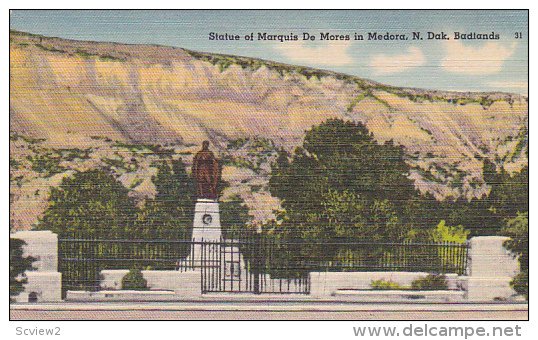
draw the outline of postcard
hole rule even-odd
[[[10,319],[20,320],[527,320],[529,288],[528,225],[529,195],[528,10],[13,10],[10,14],[9,51],[9,135]],[[507,335],[490,323],[484,334]],[[367,330],[357,328],[355,337]]]

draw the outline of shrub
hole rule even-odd
[[[18,239],[10,239],[9,245],[10,251],[9,265],[10,267],[10,302],[13,302],[12,296],[15,296],[24,291],[24,285],[27,281],[25,271],[34,269],[32,265],[33,261],[35,261],[35,258],[29,256],[24,258],[22,246],[26,243],[22,240]]]
[[[430,274],[425,277],[417,279],[412,282],[411,286],[413,290],[448,290],[448,284],[446,280],[446,276],[437,274]]]
[[[520,273],[514,277],[511,283],[512,286],[517,293],[523,295],[528,301],[529,257],[529,249],[528,212],[523,213],[518,213],[516,218],[508,220],[507,225],[503,230],[503,234],[511,238],[511,239],[505,242],[504,246],[511,251],[514,256],[518,256],[520,267]]]
[[[441,220],[437,227],[432,232],[432,238],[434,242],[452,242],[461,244],[466,242],[471,231],[465,229],[462,225],[454,226],[447,226],[445,220]]]
[[[406,289],[397,283],[390,280],[381,279],[379,280],[373,280],[370,285],[373,290],[401,290]]]
[[[122,280],[122,289],[127,290],[147,290],[147,282],[143,277],[142,272],[138,269],[131,269],[128,274],[125,275]]]

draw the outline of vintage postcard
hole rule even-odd
[[[528,225],[529,195],[528,10],[11,10],[9,38],[9,136],[10,320],[527,320],[529,288]],[[507,330],[488,323],[487,334],[504,335]],[[355,337],[367,330],[357,328]]]

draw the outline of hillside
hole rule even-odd
[[[378,141],[393,140],[405,147],[412,170],[411,176],[420,190],[432,192],[438,199],[461,196],[478,197],[490,190],[482,181],[483,159],[495,161],[510,171],[517,171],[527,164],[528,101],[526,97],[503,93],[458,93],[393,87],[348,75],[250,58],[202,53],[171,47],[75,41],[10,31],[10,166],[12,221],[16,229],[28,229],[47,205],[48,189],[73,171],[105,164],[115,168],[119,178],[139,200],[152,195],[151,177],[155,170],[150,164],[163,157],[181,157],[188,163],[203,140],[208,139],[225,164],[223,176],[231,185],[224,196],[239,195],[245,199],[258,219],[268,218],[279,203],[267,193],[266,186],[271,162],[279,146],[291,150],[301,143],[305,130],[331,117],[364,122]]]

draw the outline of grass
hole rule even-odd
[[[114,147],[127,149],[131,152],[136,153],[145,153],[147,154],[152,153],[157,155],[160,157],[172,157],[176,152],[172,149],[164,148],[160,145],[155,144],[142,144],[138,143],[134,144],[116,141],[113,145]]]
[[[21,163],[15,159],[10,157],[9,160],[9,165],[10,169],[12,169],[16,170],[20,169],[21,165]]]
[[[35,46],[45,51],[56,53],[67,53],[66,51],[57,49],[55,47],[51,47],[45,46],[41,44],[37,43],[39,44],[35,44]]]
[[[190,50],[185,50],[189,55],[198,60],[208,62],[219,67],[219,71],[223,72],[232,65],[237,65],[244,69],[255,71],[259,69],[263,66],[270,70],[276,71],[282,77],[288,75],[295,74],[304,76],[307,80],[313,78],[320,80],[324,77],[329,76],[334,76],[341,80],[344,80],[348,82],[353,82],[353,77],[347,75],[337,74],[333,72],[327,71],[301,66],[297,66],[279,63],[261,59],[229,55],[204,53]]]
[[[352,112],[356,105],[366,98],[367,95],[365,93],[361,93],[361,94],[354,98],[351,102],[346,109],[347,112],[350,113]]]
[[[124,61],[124,59],[123,59],[109,55],[104,55],[92,53],[89,52],[84,50],[76,50],[75,54],[81,57],[86,58],[92,58],[96,57],[103,61]]]
[[[511,161],[512,161],[516,160],[524,149],[526,147],[528,147],[528,132],[527,127],[523,127],[518,134],[518,136],[516,137],[518,141],[514,150],[511,157]]]
[[[261,191],[261,190],[263,186],[261,185],[252,185],[251,187],[251,191],[254,193]]]
[[[138,178],[134,180],[129,187],[131,189],[133,189],[140,185],[144,180],[142,178]]]
[[[388,102],[378,97],[371,93],[370,92],[369,97],[370,97],[374,99],[380,103],[384,106],[389,109],[393,109],[392,108]]]
[[[233,166],[241,168],[247,168],[255,172],[259,172],[259,169],[254,163],[249,160],[239,157],[238,157],[227,156],[222,158],[222,161],[224,165]]]
[[[76,159],[89,159],[90,157],[91,149],[86,149],[72,148],[70,149],[59,149],[58,151],[61,155],[64,161],[72,161]]]
[[[228,141],[227,148],[229,150],[235,149],[239,149],[246,145],[249,141],[249,138],[247,137],[245,138],[240,138]]]
[[[22,135],[15,132],[15,133],[10,134],[10,141],[17,141],[20,139],[24,141],[29,144],[38,144],[43,142],[47,139],[41,138],[34,138]]]
[[[123,159],[123,158],[119,159],[115,158],[102,158],[101,161],[106,165],[113,168],[124,170],[128,172],[132,172],[137,170],[137,166],[136,164],[132,164],[126,163]]]

